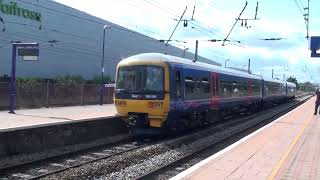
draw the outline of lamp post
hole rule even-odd
[[[103,101],[104,85],[104,81],[103,83],[104,75],[104,64],[105,48],[105,39],[106,29],[110,29],[111,27],[112,26],[105,25],[103,28],[103,41],[102,54],[101,69],[101,81],[100,96],[100,105],[103,105]]]
[[[225,62],[225,67],[226,69],[226,65],[227,61],[230,61],[230,59],[226,59]]]

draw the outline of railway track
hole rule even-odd
[[[171,162],[165,164],[146,173],[135,178],[136,179],[142,180],[147,179],[156,179],[161,175],[162,175],[160,179],[163,179],[163,177],[168,178],[172,176],[172,174],[176,174],[182,171],[187,167],[191,167],[193,165],[191,165],[186,162],[188,162],[193,159],[192,158],[196,156],[200,156],[201,154],[202,153],[215,146],[235,137],[236,136],[249,130],[257,126],[261,125],[272,118],[277,117],[293,109],[306,101],[312,97],[309,97],[299,102],[292,104],[289,108],[287,107],[282,108],[272,113],[269,113],[264,116],[259,120],[249,125],[239,129],[231,133],[227,136],[223,137],[217,139],[211,143],[203,146],[200,148],[194,150],[178,158]],[[302,98],[304,97],[300,96],[296,98]],[[169,175],[165,175],[166,173],[171,174]],[[185,163],[189,164],[185,166]],[[171,172],[173,171],[177,172],[175,173]]]
[[[24,165],[13,170],[12,169],[8,169],[0,174],[0,179],[30,179],[28,180],[38,179],[54,174],[69,170],[87,164],[93,163],[100,160],[110,158],[116,156],[145,147],[149,145],[149,143],[143,143],[143,144],[135,142],[128,142],[126,143],[117,143],[114,145],[103,148],[99,148],[96,150],[85,150],[89,152],[80,152],[75,154],[70,157],[57,157],[48,159],[45,161],[35,162]]]

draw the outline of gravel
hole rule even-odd
[[[63,147],[50,150],[43,152],[28,154],[23,155],[13,156],[2,158],[0,158],[0,169],[18,165],[25,162],[26,163],[31,161],[35,161],[45,159],[52,157],[58,156],[72,152],[78,151],[104,145],[109,144],[123,140],[128,138],[128,136],[126,133],[125,135],[121,134],[122,135],[117,135],[110,137],[105,137],[107,138],[97,140],[92,142],[73,145]]]

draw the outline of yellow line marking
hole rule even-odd
[[[284,162],[285,162],[293,148],[298,141],[305,130],[310,123],[311,121],[310,119],[308,122],[304,124],[304,125],[296,136],[292,143],[291,143],[289,147],[285,153],[281,158],[277,164],[273,169],[271,173],[269,174],[268,179],[269,180],[273,180],[282,166]]]

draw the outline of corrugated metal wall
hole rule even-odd
[[[71,8],[47,1],[40,1],[37,7],[35,1],[11,1],[16,2],[18,7],[42,13],[41,22],[21,17],[4,14],[0,9],[0,15],[4,21],[5,32],[0,31],[0,76],[5,74],[9,75],[11,68],[11,59],[12,49],[10,45],[11,41],[32,42],[40,42],[40,56],[38,62],[23,62],[20,57],[17,64],[17,76],[31,76],[51,78],[60,74],[79,74],[87,78],[100,74],[100,70],[102,53],[102,43],[103,25],[106,24],[117,28],[111,28],[106,31],[105,66],[105,74],[114,77],[116,64],[122,59],[139,53],[154,52],[166,53],[172,55],[181,57],[183,54],[183,50],[172,46],[166,46],[162,43],[156,40],[137,33],[120,30],[118,28],[123,28],[116,25]],[[186,52],[186,58],[195,58],[192,53]],[[50,10],[52,9],[77,16],[75,17]],[[214,62],[200,57],[199,61],[215,63]],[[10,2],[5,0],[1,3],[7,4]],[[4,26],[0,23],[0,30]]]

